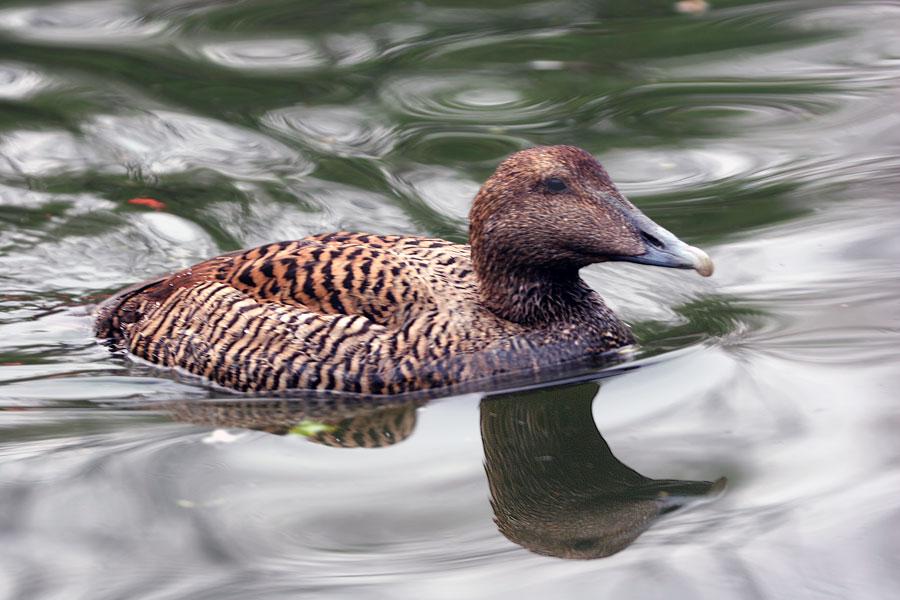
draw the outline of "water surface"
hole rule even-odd
[[[900,415],[900,286],[897,190],[900,185],[900,6],[895,2],[714,2],[705,14],[678,14],[670,2],[249,2],[100,0],[91,2],[11,2],[0,7],[0,524],[0,597],[7,598],[546,598],[894,598],[900,590]],[[645,348],[629,366],[570,384],[503,394],[477,392],[433,400],[352,406],[261,399],[254,405],[112,352],[93,339],[85,307],[128,285],[237,248],[335,230],[428,235],[464,242],[469,203],[480,183],[507,154],[531,145],[577,144],[598,156],[625,193],[656,221],[709,252],[717,264],[714,278],[623,263],[588,267],[583,275],[634,328]]]

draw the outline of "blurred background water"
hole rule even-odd
[[[672,1],[504,1],[99,0],[84,2],[3,2],[0,12],[0,598],[895,598],[900,592],[900,268],[900,3],[712,0],[708,10],[685,14]],[[599,374],[594,382],[493,397],[475,393],[425,402],[354,408],[347,414],[325,404],[259,401],[255,408],[176,375],[135,363],[95,342],[85,307],[126,285],[241,247],[335,230],[429,235],[464,242],[469,203],[480,183],[506,154],[535,144],[576,144],[597,155],[626,194],[657,222],[711,253],[718,269],[714,278],[620,263],[590,267],[583,275],[633,327],[645,346],[631,370]],[[615,537],[611,558],[565,561],[534,540],[548,531],[573,536],[567,549],[587,553]]]

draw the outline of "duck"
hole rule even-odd
[[[390,395],[445,388],[515,373],[533,373],[602,359],[637,344],[631,330],[580,277],[580,270],[589,264],[618,261],[694,270],[705,277],[712,274],[713,264],[706,252],[687,244],[646,216],[620,193],[602,165],[589,152],[570,145],[527,148],[504,159],[476,194],[471,207],[468,246],[430,237],[342,232],[328,233],[226,253],[185,269],[132,286],[104,301],[98,308],[94,324],[97,337],[157,366],[180,369],[222,388],[239,392],[325,391],[367,395]]]

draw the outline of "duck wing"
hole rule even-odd
[[[393,393],[401,390],[388,374],[395,372],[399,357],[408,357],[418,344],[409,334],[417,316],[435,313],[433,286],[448,285],[447,269],[440,270],[441,261],[452,269],[466,269],[468,251],[463,247],[438,239],[339,233],[268,245],[225,254],[179,272],[133,286],[105,302],[98,311],[97,336],[121,341],[131,353],[165,367],[179,367],[229,388],[245,391],[289,389],[323,389],[368,393]],[[440,254],[438,262],[426,254]],[[398,382],[411,374],[401,373]]]
[[[310,237],[302,240],[261,246],[229,258],[228,264],[219,267],[217,276],[237,289],[261,301],[303,307],[323,315],[339,314],[362,315],[379,324],[396,327],[413,312],[421,312],[446,300],[447,294],[446,286],[465,278],[471,271],[459,273],[452,268],[468,266],[468,249],[443,240],[406,236],[381,236],[343,232]]]

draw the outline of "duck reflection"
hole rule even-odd
[[[725,478],[713,481],[650,480],[617,460],[595,426],[590,408],[600,386],[595,381],[579,384],[489,396],[480,403],[481,432],[492,505],[499,531],[513,542],[539,554],[572,559],[604,558],[625,548],[660,517],[683,506],[714,496],[725,488]],[[416,425],[416,410],[428,400],[407,400],[378,397],[325,399],[244,400],[177,403],[168,407],[175,418],[200,425],[247,428],[275,434],[302,433],[312,442],[341,448],[376,448],[395,444],[409,437]]]
[[[175,419],[199,425],[229,428],[243,428],[280,435],[295,433],[303,435],[313,442],[334,447],[349,448],[375,448],[387,446],[403,441],[412,433],[416,424],[416,409],[425,404],[426,400],[393,402],[387,399],[346,397],[348,398],[322,400],[308,399],[215,401],[211,402],[179,402],[166,406]]]
[[[663,515],[701,499],[716,495],[724,489],[725,478],[715,482],[649,479],[617,460],[593,423],[591,406],[599,388],[597,382],[576,385],[486,398],[481,404],[481,430],[485,456],[485,465],[496,522],[501,532],[512,541],[536,553],[563,558],[590,559],[606,557],[624,549]]]

